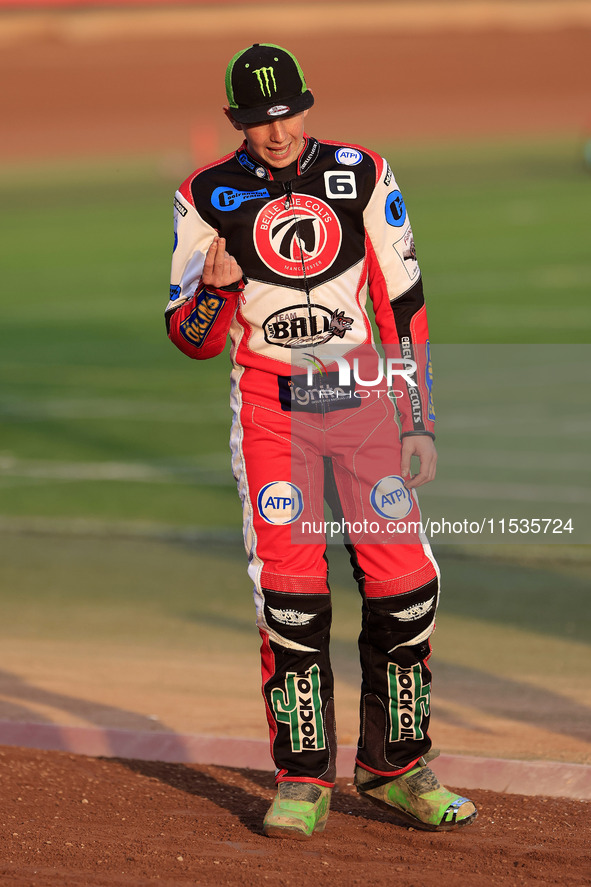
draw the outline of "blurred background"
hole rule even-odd
[[[223,113],[225,66],[236,51],[254,42],[278,42],[296,54],[317,100],[307,127],[316,137],[365,144],[387,156],[409,206],[428,302],[440,421],[440,477],[422,499],[425,515],[493,507],[508,518],[522,516],[525,505],[539,518],[576,517],[577,534],[435,544],[445,591],[434,642],[433,742],[446,752],[589,762],[589,597],[591,562],[589,437],[591,108],[590,98],[591,6],[582,0],[417,0],[401,2],[176,2],[0,0],[2,296],[0,310],[0,636],[0,720],[266,738],[266,727],[259,687],[258,641],[241,537],[241,511],[229,463],[229,363],[227,353],[196,367],[167,341],[164,329],[172,239],[172,194],[188,173],[238,146]],[[333,646],[340,741],[354,744],[357,730],[359,600],[345,558],[330,549],[335,618]],[[516,373],[507,373],[508,353],[526,355]]]

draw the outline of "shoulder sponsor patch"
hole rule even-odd
[[[188,210],[178,199],[175,195],[174,200],[174,207],[183,218],[187,214]]]
[[[170,285],[170,301],[174,301],[180,297],[181,291],[181,285]]]
[[[401,193],[398,189],[389,193],[386,199],[385,210],[386,220],[388,224],[394,227],[400,227],[404,224],[406,217],[406,207]]]
[[[361,152],[352,148],[342,147],[337,150],[335,156],[338,163],[343,165],[354,166],[362,162],[363,156]]]
[[[188,316],[180,325],[180,333],[187,342],[196,347],[201,347],[210,331],[225,302],[222,297],[203,291],[198,296],[194,308]]]

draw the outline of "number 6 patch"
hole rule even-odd
[[[357,197],[355,173],[352,171],[328,171],[324,173],[326,194],[329,198],[352,199]]]

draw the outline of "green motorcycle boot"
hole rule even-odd
[[[276,796],[264,819],[263,830],[264,834],[270,837],[305,839],[310,838],[314,832],[322,832],[325,827],[329,811],[332,789],[315,784],[285,781],[279,783]]]
[[[399,819],[415,828],[430,831],[450,831],[470,824],[478,817],[475,805],[469,799],[454,794],[441,785],[437,777],[427,765],[425,758],[421,758],[418,764],[408,772],[394,778],[379,777],[357,765],[355,771],[355,785],[358,792],[380,807],[388,809]],[[432,754],[429,759],[437,756]]]

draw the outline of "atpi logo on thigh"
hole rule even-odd
[[[292,523],[298,519],[302,512],[304,507],[302,491],[296,485],[286,481],[273,481],[262,487],[257,496],[257,503],[259,514],[267,523],[280,526]]]
[[[405,487],[403,477],[392,475],[381,478],[370,491],[370,502],[373,509],[380,517],[392,520],[397,520],[405,517],[412,511],[414,500],[409,490]]]

